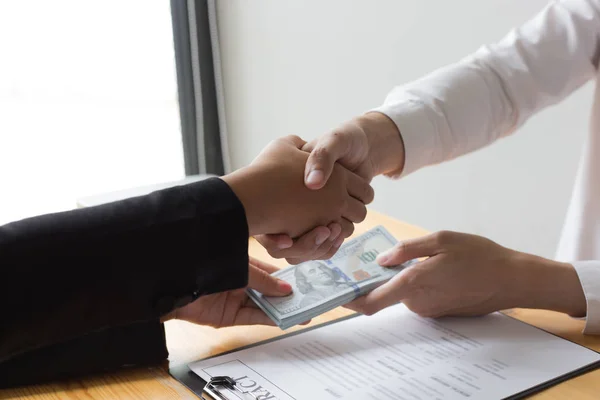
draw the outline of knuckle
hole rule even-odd
[[[317,144],[318,143],[318,139],[315,139],[305,144],[302,149],[303,151],[312,152]]]
[[[325,136],[325,141],[331,146],[338,146],[343,145],[346,139],[345,137],[346,135],[344,131],[337,129],[339,130],[336,130],[332,131]]]
[[[266,271],[259,270],[255,270],[256,275],[257,274],[257,281],[264,285],[267,285],[272,283],[272,277],[265,272]]]
[[[417,272],[411,271],[411,268],[408,268],[401,271],[397,276],[397,280],[395,284],[398,289],[399,287],[398,300],[406,301],[410,301],[419,298],[420,292],[420,283],[421,285],[420,274]]]
[[[441,245],[445,245],[451,242],[451,241],[453,237],[453,232],[445,230],[441,230],[433,234],[433,237],[436,244]]]
[[[301,138],[297,135],[290,134],[292,135],[288,135],[284,138],[294,141],[302,141],[302,138]]]
[[[402,284],[406,287],[408,291],[411,291],[414,287],[418,286],[418,283],[421,277],[419,270],[414,268],[408,268],[404,270],[403,269],[401,278]]]
[[[397,256],[401,254],[406,252],[408,249],[407,244],[405,241],[401,241],[397,243],[393,250],[393,256]],[[406,270],[405,273],[407,272]]]
[[[342,139],[344,136],[344,132],[340,130],[335,130],[331,132],[331,139],[332,141],[336,141]]]
[[[312,153],[313,156],[316,161],[321,163],[326,164],[330,161],[330,155],[329,150],[325,147],[321,147],[319,146],[314,149]]]

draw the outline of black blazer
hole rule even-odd
[[[167,358],[163,326],[159,321],[161,316],[203,295],[246,286],[248,277],[248,228],[243,207],[229,186],[216,177],[207,180],[105,205],[26,219],[0,227],[0,387],[4,387],[33,383],[114,369],[123,366],[161,362]]]

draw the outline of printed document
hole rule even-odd
[[[303,399],[320,400],[349,399],[401,400],[424,399],[502,399],[554,380],[573,371],[600,362],[600,354],[499,313],[495,313],[484,317],[429,319],[417,316],[401,304],[384,310],[372,317],[359,316],[252,347],[192,363],[188,366],[203,379],[208,381],[213,376],[229,376],[235,380],[238,387],[250,393],[258,400],[280,400]],[[233,399],[240,398],[231,393],[226,396]]]

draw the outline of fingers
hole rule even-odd
[[[382,266],[394,266],[416,258],[427,257],[434,256],[440,252],[443,244],[439,241],[439,233],[435,233],[418,238],[405,240],[397,244],[391,249],[381,254],[377,258],[377,262]]]
[[[300,149],[306,152],[312,152],[314,149],[316,145],[319,141],[319,139],[315,139],[310,142],[307,143]]]
[[[317,227],[308,233],[293,241],[293,245],[288,247],[279,245],[283,238],[290,238],[286,235],[261,235],[255,237],[262,244],[272,257],[277,258],[285,258],[288,263],[293,264],[298,264],[310,260],[329,259],[336,253],[346,237],[352,234],[354,227],[350,221],[346,220],[341,220],[343,221],[330,223],[327,227]]]
[[[264,262],[253,257],[249,257],[249,261],[250,265],[262,270],[268,273],[269,274],[279,271],[280,268],[277,267],[271,264]]]
[[[274,236],[286,236],[284,235],[274,235],[256,236],[257,240],[264,246],[272,257],[277,258],[284,258],[291,264],[297,264],[308,260],[327,259],[332,257],[343,240],[342,233],[342,224],[333,222],[326,227],[318,227],[294,241],[292,246],[287,248],[282,248],[278,247],[273,239]],[[342,240],[334,247],[338,239]]]
[[[290,248],[294,244],[293,240],[289,235],[283,234],[270,234],[266,235],[256,235],[255,239],[272,255],[280,250]],[[278,257],[273,256],[277,259]]]
[[[328,225],[329,230],[330,228],[331,234],[329,239],[333,241],[339,237],[342,231],[342,226],[338,223],[335,222]]]
[[[257,308],[251,307],[242,307],[237,313],[234,320],[232,325],[267,325],[274,326],[275,324],[263,311]]]
[[[308,159],[305,168],[305,183],[308,188],[313,189],[319,189],[323,187],[331,175],[336,161],[343,156],[345,145],[338,135],[333,134],[323,136],[314,146]],[[305,149],[313,146],[304,146]]]
[[[351,302],[344,305],[343,307],[359,313],[363,313],[363,309],[365,304],[365,296],[361,296]]]
[[[301,238],[296,244],[298,251],[297,255],[289,256],[286,257],[286,261],[290,264],[295,265],[310,260],[323,260],[330,259],[337,251],[344,238],[341,236],[342,228],[339,223],[331,223],[328,227],[332,233],[326,242],[317,247],[310,248],[310,242],[303,244]]]
[[[268,296],[283,296],[288,295],[292,292],[292,288],[290,284],[284,281],[274,277],[264,270],[251,264],[249,266],[249,274],[248,287],[258,291]]]
[[[345,307],[367,315],[372,315],[385,308],[400,302],[409,295],[412,286],[413,274],[409,268],[396,275],[389,281],[375,289],[366,295],[361,297],[346,305]]]
[[[342,238],[346,238],[350,237],[353,233],[355,228],[353,223],[347,219],[343,218],[340,222],[341,228],[342,226],[342,231],[338,240],[342,240],[339,243],[338,248],[341,244],[343,240]]]
[[[298,149],[302,149],[305,144],[306,146],[306,141],[305,141],[298,136],[294,135],[289,135],[278,139],[275,139],[289,144],[290,144],[294,146]]]
[[[355,174],[349,171],[345,171],[348,178],[347,183],[347,187],[350,197],[347,201],[347,206],[342,216],[352,222],[358,223],[363,221],[368,213],[365,204],[370,203],[374,197],[374,192],[370,185],[362,178]]]
[[[360,201],[365,204],[368,204],[372,202],[374,198],[374,191],[367,180],[352,172],[346,170],[347,178],[348,176],[347,185],[348,193],[354,198]]]
[[[346,219],[352,222],[357,223],[362,222],[366,218],[367,212],[366,206],[360,201],[352,197],[347,200],[347,206],[343,212],[342,216]]]
[[[298,263],[313,259],[314,260],[320,259],[325,260],[332,258],[339,249],[343,243],[345,238],[351,236],[354,230],[354,224],[346,219],[342,219],[339,223],[340,228],[341,228],[339,236],[337,236],[337,239],[331,239],[331,245],[325,253],[321,254],[316,254],[310,258],[303,258],[299,259],[297,258],[285,259],[291,264],[298,264]],[[325,249],[324,245],[319,249]]]
[[[232,324],[237,326],[242,325],[260,325],[275,326],[275,324],[263,311],[258,308],[254,307],[242,307],[238,312],[235,317]],[[309,324],[312,320],[306,320],[298,325],[305,325]]]

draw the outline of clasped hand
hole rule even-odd
[[[304,170],[310,154],[302,149],[308,144],[297,136],[289,136],[272,141],[250,165],[223,178],[234,191],[245,207],[250,233],[262,242],[265,238],[264,234],[275,234],[288,240],[304,235],[301,240],[302,245],[319,248],[329,255],[333,255],[345,237],[351,236],[354,228],[353,223],[361,222],[366,216],[366,205],[372,201],[374,194],[368,180],[338,164],[332,164],[327,182],[316,190],[307,188],[304,183]],[[307,232],[318,226],[327,232],[323,235],[320,231]]]
[[[366,204],[373,200],[373,190],[365,179],[339,165],[333,166],[327,183],[317,190],[311,190],[304,185],[303,172],[310,153],[301,150],[307,143],[294,135],[272,141],[250,165],[222,178],[237,195],[245,210],[250,235],[281,234],[287,237],[303,236],[303,242],[312,241],[312,246],[325,248],[333,254],[343,239],[353,232],[353,223],[362,221],[366,215]],[[218,328],[235,325],[250,325],[254,324],[273,325],[272,321],[247,297],[244,288],[202,296],[195,301],[174,311],[163,320],[175,318]],[[249,287],[267,295],[284,296],[291,293],[293,287],[271,275],[277,268],[251,258],[249,265]],[[329,225],[324,236],[318,232],[304,233],[320,225]],[[330,238],[331,232],[337,230],[339,238]]]

